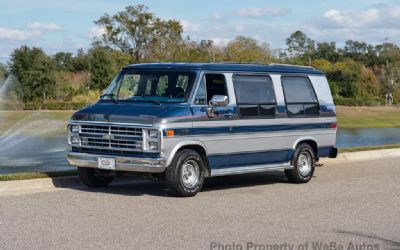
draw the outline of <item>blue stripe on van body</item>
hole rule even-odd
[[[214,127],[192,128],[181,128],[175,129],[171,128],[167,129],[168,130],[173,130],[175,135],[175,136],[198,135],[212,135],[234,133],[246,133],[269,132],[290,131],[301,130],[324,129],[329,129],[332,123],[313,123],[311,124],[292,124],[270,125],[244,126],[234,126]],[[162,131],[165,137],[166,135],[166,130]]]
[[[229,167],[236,167],[250,165],[255,165],[270,164],[286,162],[290,161],[292,159],[294,150],[292,149],[283,149],[281,150],[258,151],[250,152],[244,152],[228,154],[224,154],[210,155],[208,157],[211,170],[212,169],[221,169]]]
[[[283,149],[279,150],[259,151],[247,152],[243,152],[228,154],[217,154],[208,156],[210,167],[212,169],[220,169],[233,167],[259,165],[268,164],[285,163],[291,161],[293,157],[294,153],[294,149]],[[334,146],[327,147],[319,147],[317,157],[329,157],[330,153]]]

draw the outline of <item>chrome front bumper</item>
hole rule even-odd
[[[151,158],[129,157],[119,157],[104,155],[99,155],[83,153],[75,153],[71,152],[67,154],[67,159],[70,164],[77,167],[98,168],[98,157],[104,157],[115,158],[116,163],[115,170],[118,171],[144,172],[145,173],[160,173],[165,171],[166,167],[166,162],[164,158]]]

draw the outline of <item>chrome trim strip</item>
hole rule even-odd
[[[116,171],[146,172],[147,173],[159,173],[164,172],[166,168],[165,159],[163,158],[150,158],[128,157],[117,157],[110,155],[100,155],[81,153],[72,153],[68,153],[67,158],[70,165],[78,167],[98,168],[98,157],[111,158],[115,158],[116,162]]]
[[[151,124],[143,124],[125,123],[116,123],[110,122],[92,121],[83,121],[75,120],[71,120],[70,119],[69,124],[74,125],[85,125],[85,124],[89,125],[93,125],[98,124],[112,126],[120,126],[135,127],[140,128],[144,127],[148,128],[149,127],[153,127],[153,125]]]
[[[291,166],[289,161],[289,163],[281,164],[277,164],[257,165],[250,166],[232,167],[228,168],[211,170],[211,176],[217,176],[232,175],[248,173],[254,173],[261,172],[278,170],[293,169],[293,166]]]

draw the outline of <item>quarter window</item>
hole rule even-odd
[[[270,77],[266,76],[256,75],[252,76],[246,75],[234,75],[233,80],[238,105],[240,116],[244,118],[263,117],[271,117],[275,116],[276,110],[276,100],[272,81]]]
[[[281,79],[285,97],[287,108],[288,115],[293,117],[300,116],[319,116],[319,108],[318,101],[310,81],[307,77],[300,77],[288,76]]]

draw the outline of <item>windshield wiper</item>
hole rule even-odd
[[[102,99],[105,97],[109,97],[113,102],[118,103],[118,102],[117,98],[116,100],[114,94],[112,93],[106,93],[108,94],[104,94],[99,97]]]

